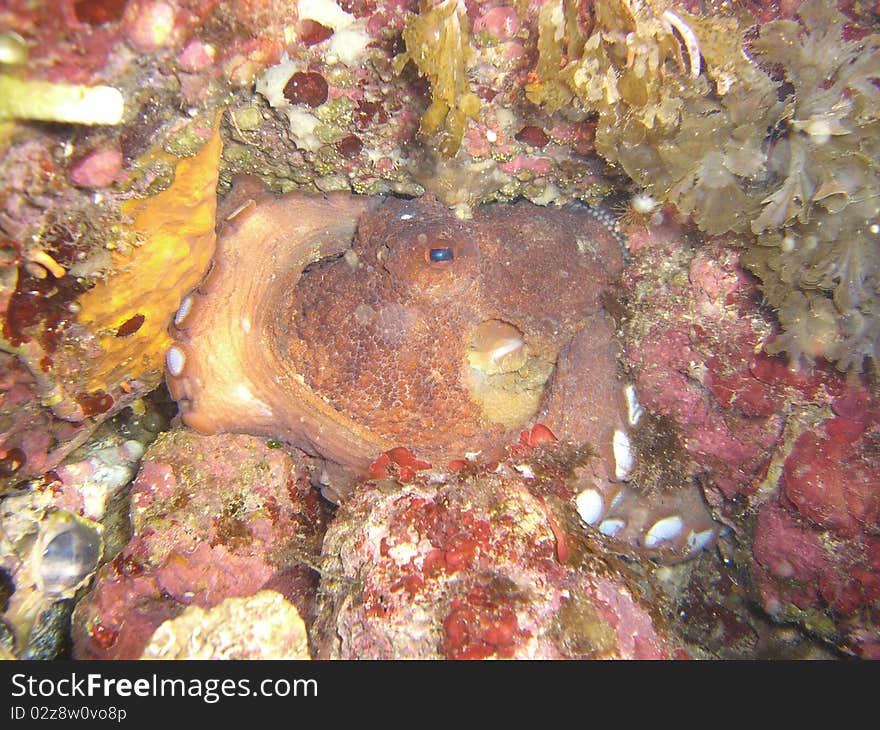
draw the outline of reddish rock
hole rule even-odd
[[[638,599],[633,576],[612,567],[585,546],[586,534],[581,525],[568,535],[559,526],[572,523],[573,506],[547,494],[547,500],[532,491],[549,489],[521,476],[504,463],[491,472],[470,464],[443,483],[435,476],[410,475],[413,482],[403,486],[383,481],[366,484],[349,499],[329,529],[324,546],[319,620],[315,633],[318,656],[325,658],[458,658],[667,658],[676,654],[677,641],[654,623],[650,609]],[[560,537],[568,547],[559,551]]]
[[[868,658],[876,657],[880,644],[880,540],[865,535],[842,540],[829,531],[820,529],[795,514],[783,504],[774,502],[764,506],[760,512],[755,535],[755,560],[752,567],[752,579],[765,610],[777,620],[802,624],[815,634],[848,653]]]
[[[880,456],[875,451],[872,457],[862,421],[838,417],[823,422],[820,428],[800,435],[786,461],[781,480],[782,492],[797,507],[798,511],[818,526],[835,531],[843,536],[851,537],[866,530],[873,531],[880,522]]]
[[[810,529],[797,521],[789,512],[776,504],[767,504],[759,515],[753,547],[754,555],[758,563],[767,569],[770,574],[776,577],[807,584],[815,580],[825,565],[825,552],[817,535]]]
[[[548,144],[549,138],[545,132],[541,128],[533,126],[524,126],[515,136],[516,140],[537,148],[542,148]]]
[[[78,186],[88,188],[96,188],[107,187],[115,182],[122,168],[123,158],[121,151],[117,148],[104,148],[92,151],[76,163],[70,170],[70,178]]]
[[[298,28],[298,35],[302,43],[307,46],[315,45],[329,38],[334,33],[333,29],[315,21],[310,19],[304,19],[300,21]]]
[[[877,536],[880,501],[880,459],[877,447],[878,427],[878,405],[862,389],[854,388],[835,399],[835,409],[854,417],[836,416],[801,434],[795,441],[783,465],[780,481],[780,498],[761,507],[755,527],[753,577],[763,605],[770,614],[782,620],[803,622],[845,651],[865,657],[877,656],[880,645],[880,540]],[[864,405],[857,413],[854,405]]]
[[[261,589],[276,572],[271,565],[239,555],[222,545],[210,546],[202,541],[190,552],[176,550],[169,554],[155,573],[159,585],[164,593],[187,605],[194,603],[201,606],[213,606],[228,597],[239,597],[252,595]]]
[[[736,252],[711,241],[691,250],[679,246],[685,234],[665,210],[666,223],[648,226],[625,223],[633,263],[623,277],[631,310],[625,347],[640,401],[647,411],[669,418],[679,432],[695,473],[702,474],[706,495],[716,512],[742,527],[743,507],[752,507],[757,515],[751,536],[743,529],[752,583],[766,612],[776,620],[798,624],[843,651],[869,657],[876,650],[880,612],[876,589],[880,581],[880,561],[877,554],[877,525],[880,520],[879,402],[858,379],[848,380],[821,361],[809,370],[793,368],[785,358],[766,355],[761,348],[772,336],[772,322],[758,307],[759,298],[753,280],[739,266]],[[817,416],[832,413],[816,426]]]
[[[7,353],[0,353],[0,424],[0,479],[11,485],[25,479],[34,478],[39,480],[33,489],[49,489],[56,480],[51,473],[73,449],[83,443],[93,428],[92,424],[74,424],[54,417],[48,409],[42,408],[33,378],[19,361]]]
[[[511,7],[497,6],[490,9],[477,18],[473,25],[473,33],[479,33],[484,32],[499,40],[509,40],[515,36],[521,27],[519,16],[515,8]]]
[[[173,5],[167,2],[153,2],[148,0],[144,2],[131,2],[126,12],[127,20],[126,38],[134,49],[143,53],[150,53],[172,44],[175,39],[175,25],[177,18],[177,11]]]
[[[503,163],[499,165],[499,169],[510,175],[516,175],[522,173],[528,173],[540,175],[550,172],[551,168],[551,163],[549,159],[545,158],[533,158],[522,155],[518,155],[511,160]]]
[[[177,58],[178,64],[183,71],[191,73],[195,73],[206,69],[212,65],[216,56],[216,52],[213,47],[197,39],[188,42]]]
[[[104,567],[99,574],[100,585],[78,604],[72,629],[75,657],[81,659],[133,659],[139,657],[151,635],[162,622],[180,614],[187,605],[164,595],[154,576],[125,574],[121,561],[115,561]]]
[[[337,149],[343,157],[350,159],[356,158],[360,154],[363,144],[359,137],[355,135],[349,135],[336,143]]]
[[[79,22],[95,25],[118,21],[122,16],[128,0],[74,0],[73,8],[76,18]]]
[[[180,613],[188,604],[209,608],[232,596],[249,596],[266,587],[280,591],[296,606],[308,625],[314,618],[314,593],[318,576],[305,564],[317,559],[325,516],[319,499],[309,484],[305,462],[252,437],[233,435],[202,437],[188,431],[170,431],[159,438],[148,451],[131,493],[133,538],[120,554],[99,571],[93,590],[78,604],[73,624],[74,656],[94,658],[136,658],[159,623]]]

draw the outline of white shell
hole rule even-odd
[[[601,518],[604,512],[604,500],[600,492],[596,489],[588,488],[579,493],[576,498],[577,511],[580,517],[586,524],[593,525]]]
[[[672,515],[656,521],[645,535],[643,543],[645,547],[650,548],[656,547],[662,543],[675,539],[682,531],[684,527],[684,521],[680,515]]]

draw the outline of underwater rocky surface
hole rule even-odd
[[[242,656],[301,656],[305,630],[311,657],[687,657],[880,656],[880,409],[877,349],[880,332],[880,158],[878,12],[875,2],[564,0],[410,0],[64,0],[55,4],[13,0],[0,9],[0,603],[3,653],[24,658],[178,656],[192,626],[250,615],[256,629],[237,638],[212,633],[198,656],[232,656],[229,643],[253,642]],[[179,423],[162,380],[183,366],[169,351],[193,289],[209,290],[219,230],[249,215],[242,174],[278,194],[432,197],[466,223],[487,202],[588,207],[626,247],[623,271],[600,301],[619,347],[614,377],[631,384],[638,427],[617,459],[626,491],[585,489],[582,469],[594,470],[602,444],[575,442],[527,404],[490,457],[467,453],[429,468],[406,435],[367,454],[368,469],[337,507],[321,499],[314,485],[331,482],[318,440],[293,442],[282,433],[197,435]],[[651,515],[633,543],[614,539],[637,515],[688,488],[723,534],[684,563],[656,562],[648,548],[682,535],[680,512]],[[459,251],[441,240],[428,264],[442,266]],[[548,291],[508,289],[538,310]],[[489,361],[512,341],[493,332]],[[399,317],[385,320],[392,341],[406,331]],[[401,368],[430,366],[416,352]],[[327,343],[352,330],[344,318]]]

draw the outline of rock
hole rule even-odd
[[[314,619],[313,602],[317,576],[309,566],[317,560],[324,526],[324,514],[320,499],[309,484],[305,459],[268,446],[260,439],[236,435],[200,436],[185,430],[173,430],[162,435],[149,449],[131,492],[132,539],[122,552],[99,571],[94,589],[77,607],[73,628],[75,656],[83,658],[137,658],[157,626],[193,605],[208,609],[231,597],[250,597],[264,588],[273,588],[294,605],[308,625]]]
[[[143,659],[309,659],[306,627],[295,606],[275,591],[263,590],[249,597],[225,599],[211,609],[206,610],[194,605],[187,608],[177,617],[163,622],[154,633],[141,655]]]
[[[90,152],[73,166],[70,171],[70,178],[76,185],[86,188],[100,188],[110,186],[115,182],[121,171],[123,162],[123,157],[121,152],[117,147],[95,149]]]
[[[651,609],[641,601],[634,576],[586,548],[583,527],[574,522],[573,532],[564,533],[560,527],[574,512],[573,505],[532,493],[528,480],[508,468],[501,472],[463,475],[446,483],[429,483],[429,477],[416,475],[414,483],[401,486],[389,480],[363,486],[342,508],[327,533],[322,556],[322,581],[314,648],[317,658],[424,659],[531,658],[667,658],[676,655],[679,643],[655,622]]]

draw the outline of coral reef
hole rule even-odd
[[[318,496],[309,486],[306,462],[248,436],[199,436],[185,429],[166,432],[149,448],[131,492],[132,537],[123,550],[99,570],[93,591],[77,606],[73,619],[73,655],[80,658],[138,658],[162,622],[180,616],[189,605],[209,610],[231,597],[249,597],[264,589],[277,591],[294,606],[308,626],[314,619],[313,606],[316,576],[310,566],[317,564],[325,521]],[[214,649],[223,651],[223,635],[217,634]],[[221,610],[235,610],[234,603]]]
[[[113,272],[99,279],[87,291],[82,279],[42,250],[30,256],[32,268],[24,267],[9,276],[2,344],[28,370],[28,375],[12,375],[7,387],[21,391],[10,399],[9,389],[3,406],[14,405],[3,446],[6,450],[19,449],[26,457],[13,474],[17,478],[37,475],[56,466],[67,453],[81,443],[97,425],[155,388],[160,382],[168,339],[167,329],[184,293],[202,278],[213,255],[215,194],[221,143],[216,129],[197,156],[179,161],[173,184],[165,191],[149,198],[132,200],[122,205],[121,214],[135,218],[123,233],[116,227],[120,240],[105,240],[102,253]],[[86,170],[78,163],[71,174],[93,186],[104,171]],[[41,425],[22,417],[25,407],[38,411],[40,405],[50,408],[52,414],[40,413]],[[69,421],[67,444],[60,444],[51,455],[47,454],[52,436],[61,441],[65,427],[55,420]],[[66,253],[76,261],[77,253],[72,246]]]
[[[876,533],[880,503],[880,464],[877,460],[877,398],[862,383],[848,381],[826,363],[809,373],[792,371],[781,357],[766,355],[761,346],[772,333],[772,321],[756,303],[757,284],[739,265],[740,253],[715,240],[697,247],[680,244],[685,235],[679,225],[669,221],[648,231],[634,226],[628,230],[632,260],[624,278],[630,310],[623,341],[643,407],[649,414],[666,419],[680,434],[690,474],[701,481],[717,516],[732,529],[720,545],[741,581],[751,582],[756,599],[775,620],[797,625],[848,654],[869,657],[878,654]]]
[[[696,656],[877,656],[877,461],[878,215],[878,54],[876,4],[859,2],[652,1],[346,0],[116,0],[101,2],[7,0],[0,9],[0,85],[17,93],[0,95],[0,485],[3,561],[0,602],[5,612],[35,595],[33,542],[57,514],[101,524],[105,551],[98,586],[78,613],[76,650],[87,656],[139,656],[150,633],[191,603],[207,609],[225,599],[224,569],[247,564],[258,578],[291,563],[218,543],[208,515],[223,516],[223,499],[192,500],[182,487],[170,510],[207,542],[191,553],[150,544],[143,514],[130,549],[114,558],[127,539],[128,481],[149,438],[167,426],[155,413],[167,325],[211,258],[215,187],[234,223],[234,196],[223,198],[240,172],[257,176],[275,192],[421,196],[427,191],[465,220],[487,202],[526,199],[543,207],[577,200],[623,207],[616,235],[627,234],[630,248],[620,287],[604,287],[621,353],[616,378],[636,385],[628,408],[641,419],[631,443],[641,456],[621,498],[571,480],[559,504],[540,491],[569,548],[586,539],[604,558],[562,565],[579,598],[574,618],[599,643],[572,641],[586,651],[564,651],[550,634],[511,634],[505,592],[467,573],[473,591],[449,608],[450,655],[601,655],[615,622],[594,590],[602,581],[629,617],[648,615],[659,637],[658,610]],[[677,514],[707,500],[729,530],[712,549],[683,564],[653,567],[610,536],[624,513],[636,542],[676,527],[649,497],[669,490],[690,495]],[[42,601],[30,630],[10,613],[0,630],[5,652],[33,658],[63,655],[71,609],[90,585]],[[468,506],[441,493],[456,479],[479,494],[509,492],[539,521],[528,473],[458,474],[439,484],[420,482],[401,488],[462,517]],[[394,512],[385,497],[390,473],[407,483],[445,470],[403,449],[395,436],[364,457],[376,517]],[[553,589],[511,609],[520,629],[551,613]],[[228,469],[266,451],[265,443],[245,438],[216,460]],[[607,564],[615,550],[644,569],[643,594]],[[219,581],[209,600],[187,598],[189,576],[202,569]],[[530,453],[548,434],[530,429],[515,447],[521,468],[540,468]],[[165,462],[192,455],[193,443],[175,433]],[[357,568],[365,576],[392,568],[381,552]],[[508,343],[502,327],[479,332],[481,342]],[[233,490],[261,489],[262,480],[251,470]],[[298,595],[314,595],[314,575],[296,567],[305,586]],[[681,530],[677,560],[700,533]],[[490,532],[520,543],[489,513]],[[354,493],[355,522],[372,512]],[[334,476],[309,461],[313,483]],[[313,611],[294,600],[308,627],[315,627]],[[274,588],[291,600],[295,592],[280,576]],[[352,628],[358,618],[346,608],[339,625]],[[180,486],[202,466],[174,475]],[[140,486],[157,474],[148,460]],[[475,363],[494,367],[476,348]]]
[[[62,418],[76,422],[110,410],[117,399],[130,400],[131,393],[151,391],[158,384],[168,343],[167,328],[179,306],[182,293],[200,281],[206,271],[214,249],[214,215],[220,143],[219,133],[215,131],[198,156],[178,162],[174,183],[165,191],[148,199],[131,201],[121,211],[134,219],[128,234],[136,241],[134,250],[116,251],[111,264],[116,273],[106,276],[75,300],[76,321],[69,326],[61,350],[48,351],[24,329],[10,344],[38,381],[48,384],[40,399]]]
[[[760,508],[755,528],[752,573],[763,606],[776,620],[799,622],[819,636],[853,654],[872,659],[880,658],[880,621],[876,612],[880,595],[880,542],[876,533],[880,511],[880,462],[877,445],[880,428],[880,404],[863,394],[861,398],[840,398],[832,407],[834,413],[797,437],[783,456],[779,494]]]
[[[626,658],[655,659],[679,656],[682,645],[645,601],[643,583],[637,574],[590,548],[569,502],[552,493],[552,477],[523,477],[513,466],[517,459],[494,470],[466,468],[446,481],[415,473],[406,485],[388,479],[369,484],[357,492],[331,524],[324,542],[319,607],[314,646],[318,658],[429,659],[536,658]]]
[[[36,479],[19,481],[0,503],[0,563],[11,582],[9,595],[0,597],[4,612],[1,625],[9,631],[5,649],[18,657],[49,659],[65,655],[69,646],[70,616],[74,601],[85,592],[99,563],[112,557],[128,539],[128,504],[126,487],[133,477],[146,446],[167,423],[157,405],[149,402],[138,402],[101,426],[84,444],[70,454],[59,466]]]

